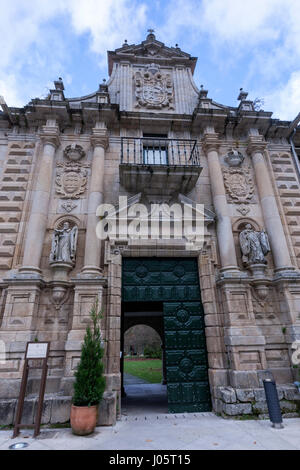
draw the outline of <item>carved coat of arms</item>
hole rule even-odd
[[[238,210],[245,216],[250,210],[246,205],[250,203],[253,197],[254,193],[254,184],[250,168],[238,168],[234,167],[232,168],[223,168],[224,181],[226,190],[228,194],[229,201],[241,205]]]
[[[80,194],[84,193],[87,182],[87,171],[86,167],[90,164],[84,164],[76,163],[72,162],[62,163],[58,162],[57,165],[58,168],[56,178],[56,192],[61,195],[62,198],[73,199],[71,198],[79,199]]]
[[[173,104],[173,86],[170,74],[161,74],[159,65],[152,64],[143,72],[139,71],[135,73],[134,79],[135,81],[135,91],[137,102],[135,107],[143,107],[156,109],[160,109],[167,106],[170,109],[174,109]]]

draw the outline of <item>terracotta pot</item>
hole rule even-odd
[[[71,408],[70,421],[73,433],[77,435],[87,435],[92,433],[96,427],[98,411],[98,405],[92,406],[78,406],[72,405]]]

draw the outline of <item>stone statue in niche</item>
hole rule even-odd
[[[266,264],[267,262],[265,258],[265,255],[270,252],[270,247],[269,243],[268,236],[265,231],[255,231],[250,224],[247,224],[244,230],[240,233],[239,238],[241,250],[243,255],[242,259],[244,264],[248,265],[257,264]]]
[[[51,250],[50,255],[50,263],[62,262],[67,263],[74,265],[75,261],[77,243],[78,233],[78,228],[76,225],[71,229],[69,222],[64,222],[62,229],[55,229],[53,234]]]

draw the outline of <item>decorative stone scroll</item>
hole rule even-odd
[[[87,169],[90,165],[88,163],[84,164],[78,163],[71,161],[65,163],[57,162],[57,166],[56,185],[56,192],[61,195],[62,198],[71,199],[79,199],[80,195],[84,193],[87,183]]]
[[[135,105],[136,108],[142,107],[156,109],[161,109],[166,107],[170,109],[174,109],[173,100],[173,83],[170,74],[162,74],[159,65],[150,64],[145,71],[139,71],[134,74],[135,88],[135,93],[137,101]]]

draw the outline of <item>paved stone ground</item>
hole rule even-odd
[[[271,427],[269,420],[239,420],[223,419],[211,413],[179,414],[167,414],[166,387],[159,384],[126,385],[127,396],[124,401],[121,420],[113,427],[97,427],[92,436],[80,437],[73,435],[71,429],[43,429],[37,439],[32,438],[32,431],[24,430],[17,439],[11,439],[12,431],[0,431],[0,450],[7,450],[12,443],[21,442],[29,442],[28,450],[118,450],[198,450],[202,449],[211,450],[300,450],[300,418],[293,418],[284,420],[284,429],[275,429]]]

